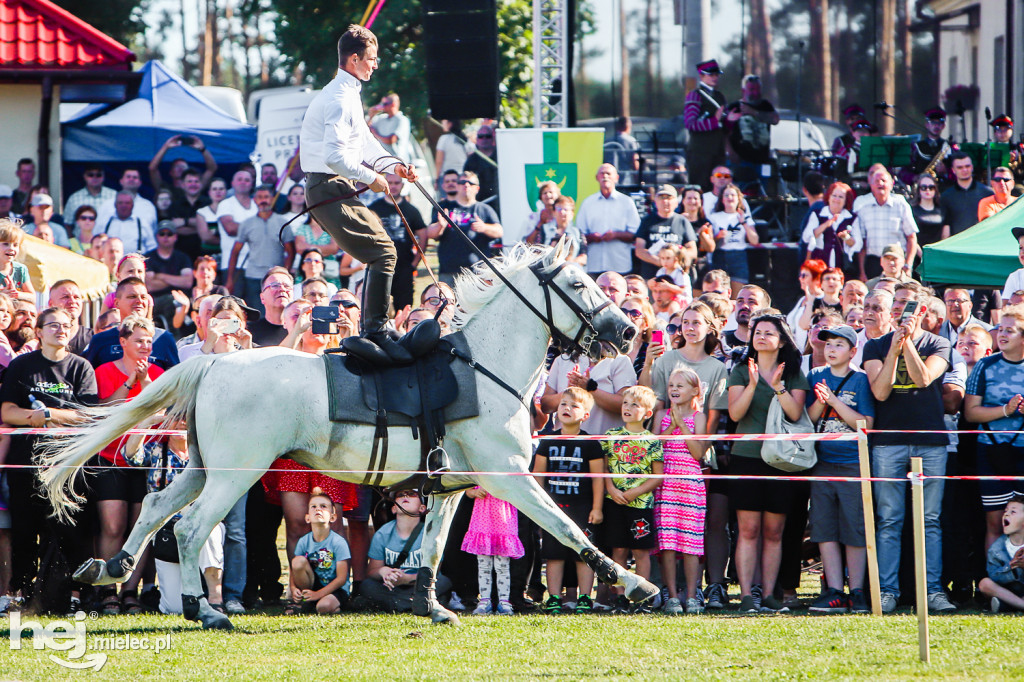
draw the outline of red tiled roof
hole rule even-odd
[[[135,56],[128,48],[48,0],[0,0],[0,68],[20,68],[28,70],[46,68],[97,69],[130,69]]]

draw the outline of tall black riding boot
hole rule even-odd
[[[388,311],[390,306],[392,275],[374,270],[367,270],[363,282],[360,336],[380,348],[387,356],[391,363],[398,364],[411,363],[413,359],[408,350],[398,344],[391,336],[386,326],[389,321]]]

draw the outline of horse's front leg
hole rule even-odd
[[[435,587],[439,566],[447,539],[452,519],[463,494],[459,492],[445,497],[433,497],[427,513],[421,546],[421,565],[418,571],[413,599],[413,613],[420,616],[429,616],[433,622],[459,625],[459,619],[454,613],[445,608],[437,601]]]
[[[531,475],[509,475],[505,476],[479,476],[480,484],[490,493],[508,502],[530,518],[560,542],[578,553],[582,561],[595,571],[596,577],[606,584],[623,587],[627,598],[635,602],[643,602],[659,593],[657,587],[642,577],[628,571],[600,552],[579,528],[551,499]],[[525,461],[521,472],[509,472],[526,474]]]

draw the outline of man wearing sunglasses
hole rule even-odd
[[[993,129],[992,136],[995,143],[1009,145],[1009,166],[1015,178],[1015,183],[1019,185],[1024,182],[1024,141],[1013,142],[1014,124],[1013,120],[1008,114],[999,114],[990,124]]]
[[[101,165],[97,163],[89,163],[85,168],[83,175],[85,187],[73,193],[65,202],[63,215],[65,225],[74,225],[75,212],[83,205],[89,205],[96,209],[106,202],[113,202],[117,192],[112,188],[104,186],[105,175]]]
[[[363,311],[359,338],[346,338],[343,345],[364,355],[376,355],[381,362],[411,362],[412,356],[392,338],[388,329],[392,282],[397,260],[397,250],[377,216],[358,200],[356,185],[361,182],[375,192],[385,192],[389,186],[382,172],[390,171],[412,182],[418,178],[416,170],[403,159],[395,161],[368,129],[360,99],[361,83],[369,80],[379,65],[377,37],[366,28],[352,24],[341,37],[338,44],[339,68],[337,75],[311,102],[304,116],[300,136],[300,161],[306,176],[306,202],[315,218],[345,252],[366,265],[363,293]]]
[[[715,211],[715,207],[722,192],[728,185],[733,183],[733,174],[729,167],[723,165],[714,167],[709,178],[711,189],[702,195],[704,214],[708,216]],[[745,197],[742,197],[742,209],[745,215],[750,215],[751,211]]]
[[[470,155],[465,164],[463,170],[472,172],[477,175],[479,182],[478,200],[486,203],[500,216],[500,210],[498,192],[498,173],[496,140],[494,127],[485,123],[479,127],[476,136],[476,153]]]
[[[465,171],[460,175],[455,203],[450,208],[442,205],[453,224],[471,239],[482,252],[488,253],[490,241],[502,237],[503,231],[496,213],[491,207],[476,200],[480,187],[479,178],[471,171]],[[479,259],[475,252],[471,251],[462,239],[449,232],[451,228],[447,220],[437,214],[435,209],[432,223],[427,227],[426,236],[438,241],[438,273],[441,280],[450,285],[454,283],[455,276],[464,268],[472,267]]]
[[[981,199],[978,204],[977,214],[978,223],[1004,209],[1016,199],[1010,194],[1014,184],[1014,176],[1009,168],[1001,166],[993,169],[990,184],[993,195]]]

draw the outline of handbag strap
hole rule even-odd
[[[825,408],[816,425],[815,426],[815,433],[821,433],[825,423],[835,411],[832,407],[826,404]],[[848,373],[842,380],[833,392],[838,397],[839,392],[845,384],[853,375],[854,371],[851,369]]]
[[[1016,430],[1017,432],[1008,444],[1010,446],[1014,446],[1014,445],[1021,434],[1020,432],[1024,429],[1024,417],[1022,417],[1021,423]],[[981,424],[981,429],[990,433],[995,434],[1000,432],[992,430],[989,422]]]

